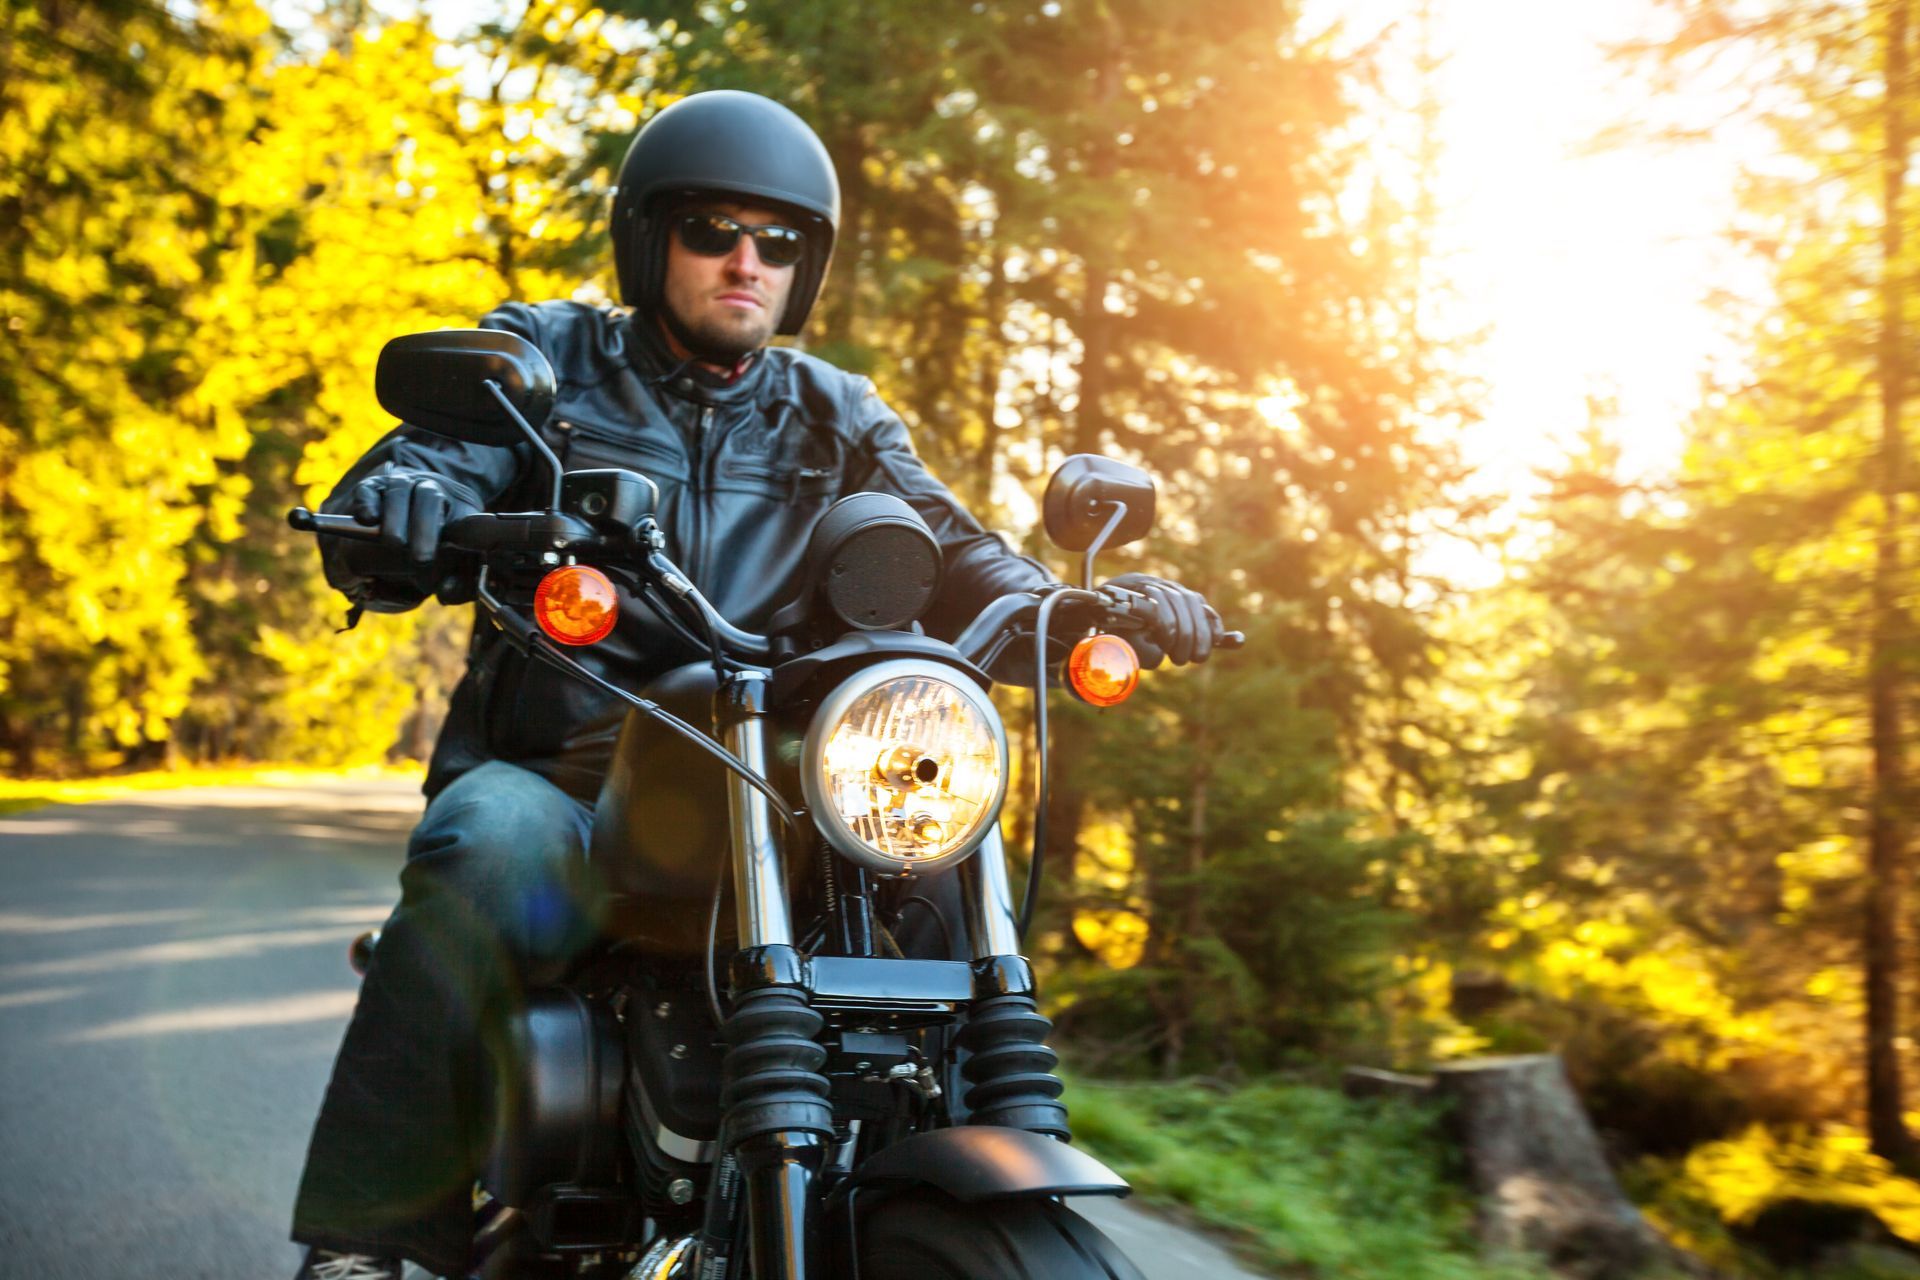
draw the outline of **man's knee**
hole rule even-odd
[[[410,841],[409,859],[452,853],[457,859],[495,865],[518,863],[555,864],[582,856],[581,805],[550,782],[524,769],[501,762],[490,762],[463,775],[432,801]]]
[[[424,906],[427,898],[451,899],[528,963],[562,959],[576,949],[591,926],[585,886],[582,806],[556,787],[526,770],[494,761],[463,776],[434,799],[412,837],[402,883],[407,897]]]

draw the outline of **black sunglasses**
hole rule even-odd
[[[718,213],[694,213],[681,217],[677,229],[680,242],[688,251],[702,256],[723,257],[732,253],[743,233],[754,239],[756,252],[763,263],[772,267],[789,267],[799,262],[805,250],[805,235],[798,230],[775,224],[750,226]]]

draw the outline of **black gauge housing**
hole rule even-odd
[[[810,534],[802,597],[774,617],[769,631],[799,642],[800,650],[816,648],[848,632],[908,630],[931,606],[943,578],[943,562],[940,547],[923,518],[902,499],[888,494],[863,491],[838,500],[821,517]]]

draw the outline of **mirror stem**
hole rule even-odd
[[[1115,501],[1111,503],[1114,509],[1106,524],[1088,546],[1084,554],[1082,573],[1082,588],[1089,591],[1093,590],[1093,567],[1095,558],[1127,514],[1129,508],[1123,503]]]
[[[562,467],[558,458],[546,443],[520,413],[497,381],[488,378],[483,384],[509,418],[520,430],[546,465],[550,480],[548,510],[558,510],[561,504],[562,484]]]

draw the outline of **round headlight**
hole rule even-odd
[[[900,659],[865,668],[835,689],[818,708],[807,734],[801,776],[816,826],[836,851],[867,868],[888,876],[912,875],[955,865],[973,851],[997,820],[1006,789],[1007,745],[999,716],[984,693],[959,672],[935,663]]]

